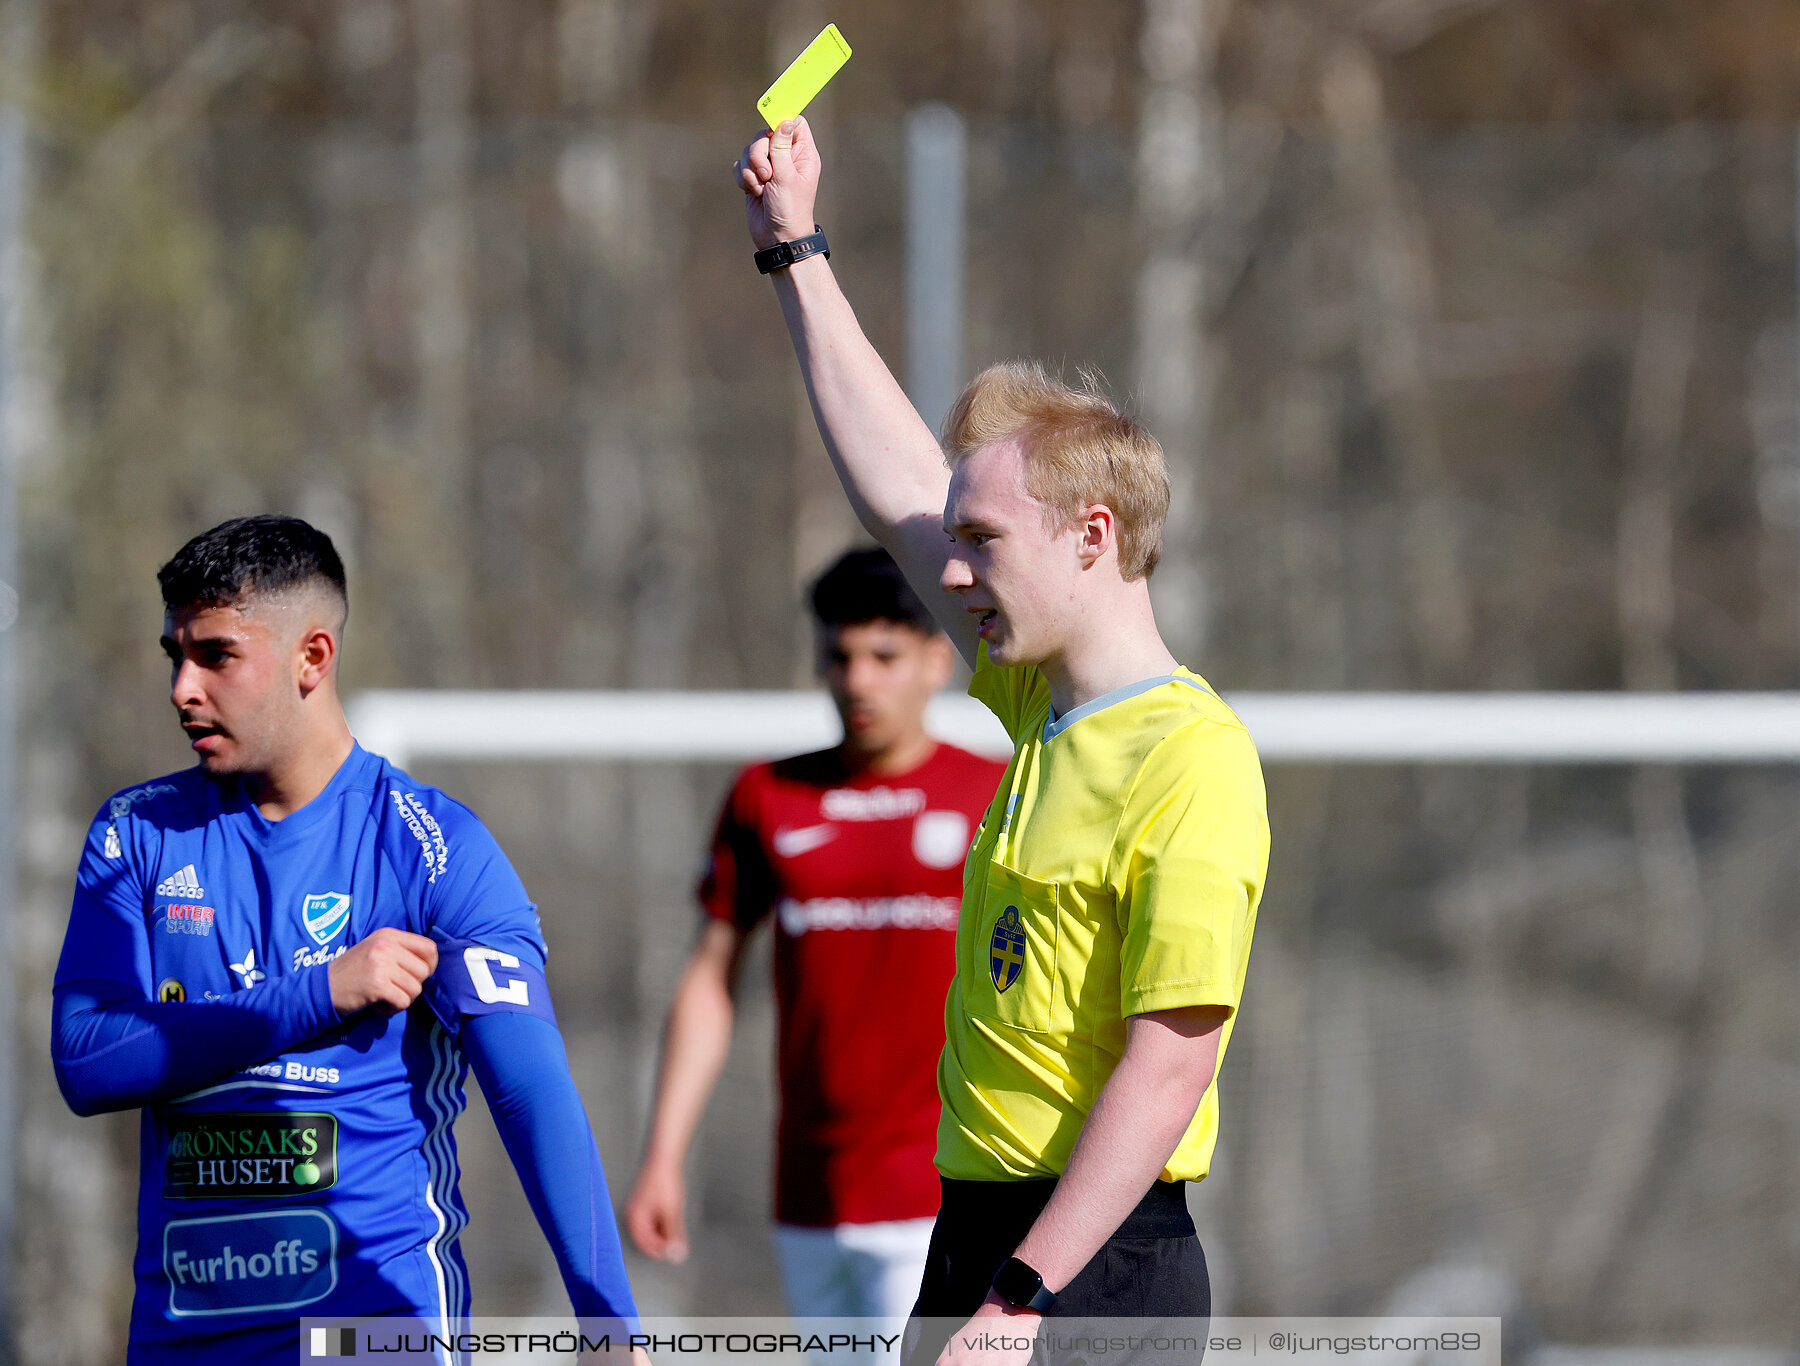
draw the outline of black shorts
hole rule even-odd
[[[1045,1319],[1084,1318],[1203,1321],[1210,1316],[1210,1288],[1204,1254],[1186,1205],[1185,1182],[1156,1182],[1086,1266],[1064,1287]],[[986,1298],[994,1274],[1016,1248],[1051,1197],[1056,1181],[976,1182],[941,1179],[942,1202],[930,1242],[920,1294],[907,1335],[906,1366],[929,1366],[952,1331],[961,1327]],[[1159,1355],[1109,1355],[1109,1361],[1158,1361]],[[1198,1352],[1183,1350],[1176,1360],[1197,1362]],[[1073,1362],[1079,1354],[1050,1354],[1051,1358]]]

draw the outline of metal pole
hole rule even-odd
[[[8,970],[0,971],[0,1363],[16,1358],[16,1241],[18,1075],[11,964],[16,960],[18,882],[16,862],[17,803],[15,798],[18,644],[16,453],[12,447],[22,323],[24,205],[27,192],[28,123],[25,100],[36,34],[37,0],[13,0],[0,14],[0,948]]]
[[[908,174],[906,232],[907,385],[913,405],[934,431],[939,429],[963,383],[962,359],[966,214],[966,129],[961,116],[942,104],[929,104],[913,109],[906,120]]]

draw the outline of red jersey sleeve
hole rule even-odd
[[[748,931],[770,912],[776,900],[776,880],[764,851],[758,815],[761,790],[766,782],[766,766],[758,765],[741,772],[724,804],[696,896],[707,916]]]

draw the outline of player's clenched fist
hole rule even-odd
[[[794,118],[753,140],[733,167],[738,184],[745,193],[749,230],[758,249],[810,235],[815,229],[814,207],[822,161],[805,118]]]
[[[389,927],[380,928],[332,960],[328,968],[332,1004],[340,1015],[348,1016],[371,1006],[381,1006],[392,1012],[405,1011],[418,996],[437,965],[437,946],[430,938]]]

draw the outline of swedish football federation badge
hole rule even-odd
[[[1017,980],[1024,964],[1025,935],[1020,924],[1018,908],[1009,904],[998,917],[990,939],[990,975],[998,992],[1003,993]]]
[[[308,894],[303,900],[302,915],[304,925],[311,937],[321,946],[328,944],[345,926],[349,918],[352,897],[349,893]]]

